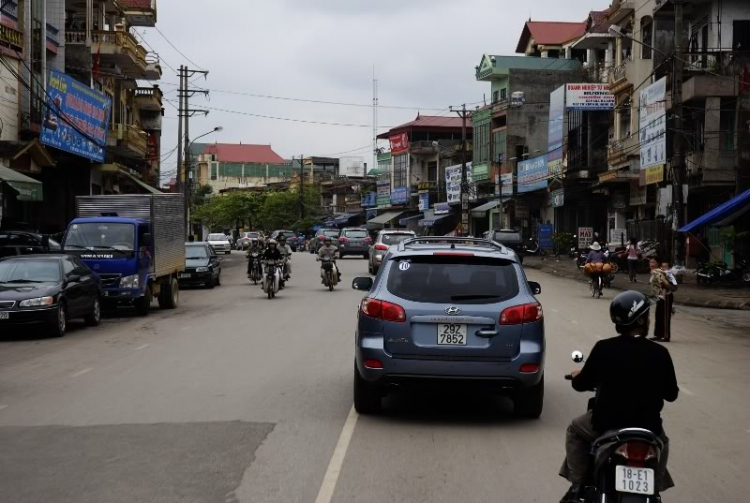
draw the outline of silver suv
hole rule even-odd
[[[359,308],[356,334],[354,381],[354,406],[359,413],[375,413],[380,410],[381,400],[389,388],[426,384],[441,389],[454,385],[466,385],[473,389],[483,386],[512,398],[517,416],[539,418],[543,409],[545,340],[542,307],[534,296],[542,292],[539,283],[528,282],[515,254],[500,244],[485,239],[444,237],[420,237],[406,240],[389,250],[376,277],[358,277],[353,280],[353,289],[368,291]]]
[[[386,229],[379,232],[373,244],[369,247],[368,258],[369,262],[368,267],[368,271],[373,275],[377,273],[379,269],[384,257],[387,253],[390,247],[408,238],[416,237],[415,232],[402,229]]]

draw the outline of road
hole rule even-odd
[[[575,393],[561,376],[574,367],[568,356],[573,348],[588,352],[597,339],[613,333],[608,317],[608,294],[599,302],[588,297],[585,285],[530,270],[527,275],[542,284],[548,344],[545,412],[539,421],[514,419],[508,402],[484,396],[398,395],[388,400],[382,417],[358,417],[351,409],[353,330],[360,293],[345,287],[355,275],[366,275],[366,261],[352,258],[340,261],[345,283],[333,292],[323,290],[312,255],[296,253],[294,278],[275,300],[268,300],[244,278],[244,258],[237,252],[223,259],[223,287],[183,291],[180,309],[138,318],[122,310],[93,329],[74,324],[65,339],[47,339],[32,330],[1,334],[0,343],[0,503],[81,502],[371,503],[376,502],[556,502],[568,486],[556,474],[563,455],[563,438],[569,419],[585,410],[587,395]],[[664,417],[672,444],[672,471],[678,487],[664,495],[667,502],[746,501],[746,468],[750,466],[750,401],[745,384],[750,380],[750,313],[680,308],[674,320],[672,351],[682,392],[678,402],[666,406]]]

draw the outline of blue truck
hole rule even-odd
[[[139,315],[148,315],[154,297],[158,300],[159,308],[172,309],[177,307],[179,299],[178,275],[185,268],[184,211],[184,200],[180,194],[149,194],[145,195],[126,195],[80,196],[76,198],[77,217],[68,225],[62,245],[63,252],[78,256],[101,278],[105,290],[101,306],[112,308],[122,305],[133,305]]]

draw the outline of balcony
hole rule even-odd
[[[409,149],[412,154],[437,154],[438,152],[443,156],[449,153],[453,153],[460,145],[460,140],[428,140],[424,141],[414,141],[409,144]]]
[[[59,49],[59,30],[54,26],[46,22],[46,49],[53,54],[57,54]]]
[[[636,1],[632,0],[626,0],[619,2],[619,6],[609,17],[609,21],[613,24],[618,24],[622,21],[633,15],[636,10]]]
[[[142,26],[151,27],[155,26],[157,19],[157,15],[156,0],[120,0],[120,4],[123,10],[125,18],[130,26]]]
[[[145,79],[158,79],[162,75],[157,55],[148,53],[129,32],[117,30],[111,31],[96,30],[91,32],[91,54],[101,58],[101,65],[107,67],[117,67],[121,69],[122,74],[129,77]],[[66,46],[80,46],[86,44],[86,31],[65,31]]]
[[[737,160],[735,151],[696,150],[686,152],[686,167],[690,175],[698,181],[702,185],[722,185],[733,186],[736,182],[736,168]]]
[[[18,30],[5,25],[6,24],[0,24],[0,46],[9,49],[14,53],[16,52],[21,53],[23,52],[23,33]]]
[[[688,102],[694,100],[702,100],[709,97],[735,97],[739,95],[739,83],[735,81],[715,75],[707,75],[703,74],[689,77],[683,82],[683,101]]]
[[[143,158],[147,157],[149,150],[147,133],[135,125],[129,124],[113,123],[110,127],[107,143],[108,147],[117,153],[128,157],[139,158]]]
[[[138,87],[133,90],[134,101],[137,107],[141,110],[160,112],[162,108],[162,91],[157,87]]]
[[[630,156],[639,156],[639,151],[637,147],[638,143],[638,135],[631,135],[629,137],[613,141],[607,146],[607,162],[608,166],[617,166],[627,162]]]
[[[0,7],[0,16],[2,19],[2,24],[5,24],[13,28],[17,28],[18,22],[18,3],[13,0],[2,0],[2,3]]]

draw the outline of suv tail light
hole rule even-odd
[[[364,239],[364,244],[368,244],[368,245],[372,243],[372,240],[369,236]]]
[[[536,303],[529,303],[510,307],[509,307],[502,311],[499,320],[499,325],[508,325],[521,324],[540,320],[543,316],[542,308],[540,304]]]
[[[399,305],[370,298],[362,299],[361,308],[362,313],[371,318],[380,319],[384,321],[401,322],[405,322],[405,310]]]
[[[389,248],[387,245],[383,244],[376,244],[374,248],[377,250],[383,251],[387,251]]]
[[[347,238],[342,236],[342,237],[339,238],[339,242],[344,244],[348,243],[348,239]]]
[[[318,238],[318,240],[323,241],[325,240],[326,236],[324,235],[320,235]]]
[[[628,442],[618,447],[615,452],[627,460],[628,466],[644,466],[647,460],[657,457],[657,452],[653,446],[644,442],[634,441],[632,442]]]

